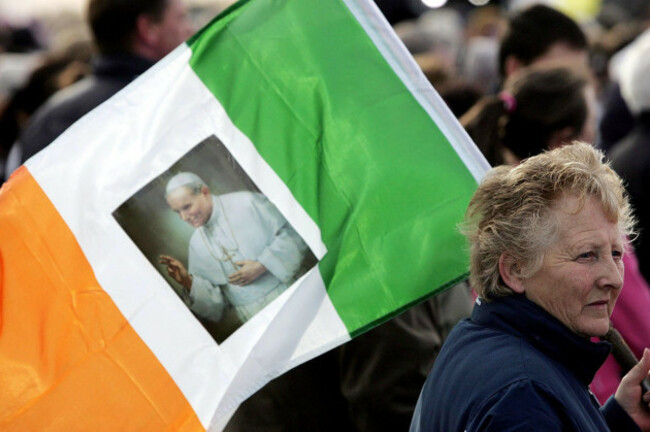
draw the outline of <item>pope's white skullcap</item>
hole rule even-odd
[[[172,191],[182,186],[194,185],[199,184],[203,186],[206,186],[205,182],[197,175],[193,173],[189,172],[182,172],[173,176],[168,182],[166,187],[166,191],[165,196],[169,195]]]
[[[648,77],[650,74],[650,32],[647,31],[639,37],[630,48],[621,62],[620,75],[619,80],[620,84],[621,94],[631,112],[636,115],[640,114],[641,112],[650,110],[650,80]]]

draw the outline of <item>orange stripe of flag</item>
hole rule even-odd
[[[0,430],[7,431],[86,431],[160,431],[167,430],[198,431],[205,430],[176,384],[143,341],[139,337],[95,278],[93,271],[71,231],[26,168],[21,168],[0,191]]]

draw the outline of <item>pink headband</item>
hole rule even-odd
[[[503,91],[498,94],[499,99],[503,102],[504,106],[505,109],[507,113],[512,113],[516,109],[517,103],[516,99],[515,98],[511,93],[504,91]]]

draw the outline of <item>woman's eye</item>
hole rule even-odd
[[[623,255],[623,252],[621,251],[615,250],[611,252],[614,259],[618,260],[622,259]]]
[[[591,252],[586,252],[579,254],[577,258],[582,260],[589,259],[595,256],[595,254],[594,253],[590,251]]]

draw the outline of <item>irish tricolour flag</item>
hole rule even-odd
[[[345,341],[463,278],[468,268],[463,241],[456,228],[486,163],[428,83],[370,0],[249,0],[236,4],[120,93],[75,124],[44,151],[29,160],[0,190],[0,430],[137,430],[219,430],[239,403],[275,376]],[[249,275],[249,284],[238,285],[227,278],[243,266],[243,261],[265,263],[263,276]],[[201,200],[207,220],[184,216],[169,190],[189,200]],[[179,283],[163,257],[171,257],[188,271],[192,286]],[[204,185],[193,189],[188,182],[198,177]]]

